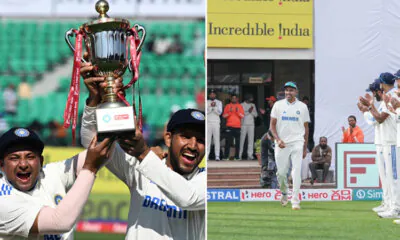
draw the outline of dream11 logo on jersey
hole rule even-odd
[[[343,166],[344,178],[344,188],[381,188],[381,183],[379,179],[379,175],[377,162],[376,155],[376,151],[343,151],[343,158],[344,162]]]

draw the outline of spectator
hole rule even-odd
[[[180,36],[179,34],[175,34],[173,37],[173,41],[169,49],[169,53],[175,53],[182,54],[184,50],[184,46],[180,38]]]
[[[1,135],[6,132],[9,128],[8,124],[5,118],[4,117],[3,113],[0,113],[0,135]]]
[[[7,88],[4,90],[3,94],[3,98],[5,105],[5,113],[9,115],[15,116],[17,112],[17,102],[18,100],[17,95],[15,91],[15,87],[13,84],[9,84]]]
[[[314,119],[314,111],[311,103],[310,102],[309,97],[305,96],[303,96],[302,101],[307,107],[309,111],[310,115],[311,122],[309,124],[309,135],[310,135],[309,139],[308,146],[307,146],[310,151],[313,149],[314,145],[313,139],[314,127],[314,123],[313,125]]]
[[[220,100],[216,99],[216,94],[214,89],[213,88],[210,92],[209,96],[209,100],[207,100],[207,118],[206,116],[207,124],[207,157],[209,156],[211,147],[211,142],[212,138],[214,140],[215,160],[218,161],[220,160],[220,116],[222,112],[222,103]]]
[[[67,130],[60,124],[57,121],[53,120],[48,123],[48,127],[50,130],[50,135],[47,137],[46,142],[48,145],[57,146],[66,146],[67,144],[66,138],[67,136]]]
[[[30,99],[31,97],[31,88],[29,84],[27,83],[25,79],[19,84],[18,89],[18,94],[19,98],[24,99]]]
[[[195,56],[202,55],[204,54],[205,42],[204,38],[200,32],[201,31],[196,31],[194,34],[194,38],[192,46],[193,46],[192,48],[191,55]]]
[[[145,49],[149,52],[153,52],[154,50],[154,45],[156,37],[154,33],[152,34],[151,34],[148,41],[145,41]]]
[[[254,160],[253,154],[254,150],[254,136],[255,118],[258,116],[256,107],[253,102],[254,100],[253,95],[249,94],[245,96],[245,101],[241,104],[243,108],[244,112],[244,117],[241,122],[240,141],[240,146],[239,157],[242,158],[243,149],[244,147],[244,143],[247,135],[248,146],[247,147],[247,159],[252,160]]]
[[[153,50],[157,55],[164,55],[169,49],[172,43],[170,39],[164,34],[162,34],[161,37],[156,39],[154,43]]]
[[[274,139],[270,130],[261,138],[261,174],[260,181],[261,187],[265,188],[269,188],[276,189],[278,186],[277,180],[276,173],[277,168],[276,167],[274,151],[275,147]]]
[[[359,126],[356,126],[356,118],[354,115],[350,115],[348,118],[349,128],[345,129],[346,128],[342,127],[343,137],[342,142],[345,143],[363,143],[364,141],[364,136],[363,132]]]
[[[265,99],[267,101],[267,105],[265,109],[259,108],[261,109],[259,109],[262,116],[263,116],[264,124],[265,125],[267,129],[269,129],[270,123],[270,115],[272,108],[274,104],[277,100],[274,96],[270,96]]]
[[[196,104],[198,109],[202,111],[206,110],[205,109],[205,89],[203,88],[198,92],[196,94]]]
[[[244,116],[244,111],[242,105],[238,103],[238,98],[234,93],[231,97],[231,103],[227,104],[224,109],[223,116],[226,120],[226,140],[224,156],[229,161],[229,153],[234,138],[235,141],[235,160],[239,160],[239,142],[240,136],[241,120]]]
[[[317,177],[316,169],[323,169],[323,182],[326,182],[326,177],[329,171],[329,168],[331,164],[332,153],[332,149],[327,145],[327,138],[325,137],[320,137],[319,144],[313,148],[312,155],[312,162],[308,165],[312,175],[311,182],[312,185],[316,181]]]

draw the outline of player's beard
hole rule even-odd
[[[377,94],[375,95],[376,101],[380,102],[381,101],[381,97]]]

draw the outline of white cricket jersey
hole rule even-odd
[[[374,126],[374,144],[376,145],[380,145],[382,144],[381,137],[381,126],[372,115],[370,112],[364,112],[364,118],[367,123],[368,124]]]
[[[43,173],[32,191],[26,192],[22,192],[14,188],[7,180],[4,175],[0,180],[0,239],[3,240],[29,239],[42,240],[52,239],[57,240],[72,240],[74,228],[68,232],[63,234],[50,234],[31,236],[28,237],[30,230],[41,208],[46,206],[54,208],[63,199],[67,192],[72,186],[75,180],[74,167],[73,158],[59,162],[47,164],[43,169]]]
[[[219,100],[216,99],[212,100],[207,100],[207,118],[206,116],[207,123],[220,123],[220,115],[221,115],[223,111],[222,106],[222,102]],[[214,102],[215,102],[215,106],[213,108],[210,104]]]
[[[277,123],[276,127],[279,138],[285,143],[290,143],[298,141],[304,141],[305,130],[304,123],[306,122],[310,122],[310,118],[309,113],[307,106],[302,102],[297,99],[292,103],[290,103],[285,99],[276,102],[273,107],[271,111],[271,118],[277,118]]]
[[[245,125],[254,126],[254,118],[258,116],[256,106],[255,108],[255,104],[251,103],[248,103],[244,102],[240,104],[242,105],[244,112],[244,116],[241,120],[241,124],[242,126]],[[250,114],[249,110],[252,106],[254,108]]]
[[[165,159],[161,160],[156,154],[151,151],[142,162],[127,154],[126,154],[117,143],[115,149],[106,167],[129,187],[131,198],[128,220],[127,234],[125,239],[134,240],[158,240],[162,239],[175,240],[201,240],[205,239],[205,228],[206,176],[205,168],[197,168],[193,173],[183,176],[173,171],[166,166]],[[85,107],[82,123],[82,144],[87,147],[95,132],[94,108]]]
[[[382,144],[387,146],[388,145],[396,145],[397,139],[397,132],[396,115],[388,110],[385,102],[383,100],[378,108],[378,112],[384,112],[390,115],[380,124],[381,126],[381,136]],[[394,89],[392,89],[386,94],[394,96]]]

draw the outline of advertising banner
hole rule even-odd
[[[207,189],[207,201],[210,202],[239,202],[240,200],[240,190],[238,189]]]
[[[379,175],[376,157],[376,152],[374,144],[341,144],[337,143],[336,146],[337,172],[337,184],[338,188],[381,188],[381,184],[379,179]]]
[[[363,201],[364,200],[377,201],[381,201],[382,199],[382,189],[353,189],[353,200],[359,200]]]
[[[352,201],[352,189],[301,189],[299,195],[299,199],[302,201]],[[282,195],[279,189],[240,189],[240,201],[280,201]],[[289,192],[288,199],[291,200],[292,196],[292,192]]]
[[[92,189],[92,193],[98,193],[119,194],[129,194],[129,191],[126,185],[107,169],[103,167],[97,174],[96,180]],[[85,150],[82,148],[77,148],[69,147],[65,148],[61,147],[45,147],[43,154],[44,158],[45,164],[58,161],[62,161],[72,157]]]
[[[207,31],[208,37],[207,41],[208,47],[258,48],[313,48],[313,0],[298,1],[282,0],[256,1],[246,1],[234,0],[230,1],[218,0],[208,2],[207,23]]]

